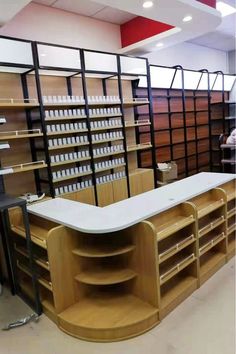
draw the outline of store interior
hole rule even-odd
[[[110,0],[41,0],[35,1],[19,0],[13,5],[0,1],[0,121],[0,326],[0,353],[91,353],[130,354],[149,353],[176,354],[215,353],[233,354],[235,350],[235,268],[236,195],[235,188],[236,144],[235,5],[233,1],[195,0],[122,1]]]

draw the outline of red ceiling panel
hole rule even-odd
[[[198,0],[198,1],[203,3],[211,7],[216,8],[216,0]]]
[[[122,47],[125,47],[133,44],[156,35],[174,28],[175,27],[161,22],[156,21],[142,17],[139,16],[121,25],[121,35]]]

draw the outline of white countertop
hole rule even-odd
[[[30,206],[28,206],[28,211],[33,214],[85,233],[93,233],[97,234],[113,232],[124,229],[152,216],[160,213],[209,190],[215,188],[236,178],[235,174],[211,173],[203,172],[198,174],[159,188],[102,208],[60,198],[53,199]]]

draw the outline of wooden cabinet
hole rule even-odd
[[[131,196],[134,196],[151,190],[154,189],[154,181],[153,170],[147,169],[137,169],[130,173],[130,184]]]

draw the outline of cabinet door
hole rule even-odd
[[[127,186],[127,182],[126,178],[124,178],[120,180],[113,181],[113,191],[114,203],[128,198]]]
[[[153,170],[149,170],[151,169],[145,171],[141,174],[142,184],[142,191],[143,193],[154,189],[154,177]]]
[[[135,173],[137,172],[130,174],[130,190],[131,196],[134,196],[142,193],[143,192],[142,181],[142,177],[140,173]]]
[[[100,184],[102,185],[97,185],[98,204],[101,207],[103,207],[111,204],[114,203],[113,192],[113,186],[112,182],[108,182],[110,183]]]

